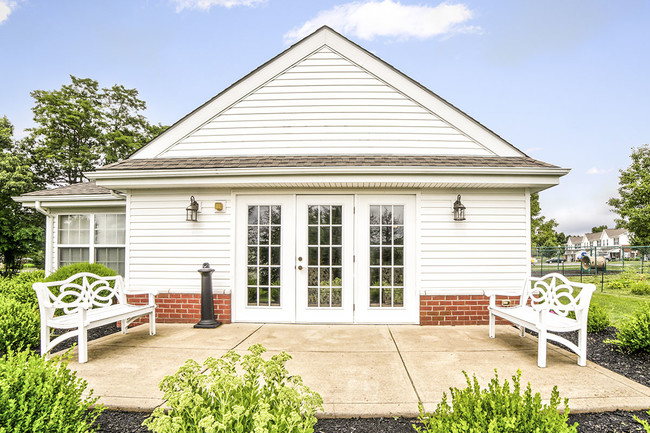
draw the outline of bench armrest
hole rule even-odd
[[[489,305],[492,307],[496,306],[496,296],[506,296],[510,297],[515,296],[521,297],[521,291],[505,290],[492,290],[488,289],[483,291],[484,296],[489,297]]]

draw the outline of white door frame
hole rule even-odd
[[[293,224],[295,216],[295,196],[286,195],[237,195],[236,199],[235,226],[235,289],[232,293],[233,321],[246,322],[262,322],[291,323],[295,322],[295,274],[294,270],[295,252],[295,225]],[[249,306],[247,301],[248,273],[248,206],[258,206],[264,206],[281,205],[281,256],[280,275],[281,279],[280,292],[280,306]]]
[[[415,324],[419,323],[419,294],[417,289],[416,268],[416,195],[358,195],[356,205],[356,226],[355,313],[355,323],[375,323],[379,324],[396,323]],[[404,206],[404,280],[403,307],[370,307],[369,295],[370,283],[370,254],[369,209],[370,205],[399,205]]]
[[[354,260],[354,195],[298,195],[296,202],[296,308],[296,321],[302,323],[353,323],[354,305]],[[342,206],[341,224],[342,232],[341,262],[342,268],[342,286],[341,307],[310,307],[308,303],[308,274],[309,270],[308,237],[308,205],[338,205]],[[314,270],[318,273],[318,267]]]

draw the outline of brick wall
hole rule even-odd
[[[156,295],[156,323],[197,323],[201,318],[200,294],[179,294],[170,293]],[[231,294],[214,294],[213,296],[215,319],[223,323],[231,323]],[[128,302],[137,305],[143,305],[148,302],[146,295],[128,295]],[[136,324],[145,323],[149,320],[146,317],[133,323]]]
[[[477,325],[488,324],[489,318],[489,313],[487,308],[489,304],[489,298],[482,295],[420,295],[420,325]],[[497,296],[497,305],[501,305],[501,300],[510,300],[512,305],[518,304],[519,296]],[[497,323],[508,323],[501,319],[497,318]]]

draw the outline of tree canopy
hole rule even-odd
[[[617,225],[627,229],[631,235],[631,244],[636,245],[650,245],[650,147],[647,143],[637,148],[632,148],[631,163],[626,169],[620,170],[618,191],[619,197],[609,198],[608,203],[619,217],[616,221]]]
[[[64,85],[58,90],[36,90],[30,93],[36,103],[32,109],[36,126],[28,130],[30,134],[21,144],[21,152],[28,157],[36,174],[40,180],[49,185],[66,185],[80,182],[84,180],[83,171],[90,171],[99,166],[126,158],[163,130],[162,125],[150,125],[142,113],[146,108],[146,103],[138,98],[138,91],[116,84],[109,88],[100,88],[98,82],[89,78],[78,78],[71,75],[71,84]]]
[[[43,216],[33,211],[22,208],[20,204],[12,200],[12,196],[16,196],[40,188],[28,163],[14,152],[15,143],[13,139],[13,125],[5,116],[0,119],[0,258],[5,265],[0,274],[8,275],[20,268],[22,258],[34,255],[43,248],[44,235]]]
[[[597,233],[602,232],[607,229],[608,229],[608,226],[606,225],[602,225],[600,226],[592,227],[591,229],[591,233]]]
[[[566,242],[566,236],[562,233],[558,233],[555,229],[558,225],[557,221],[554,219],[547,220],[541,213],[541,207],[539,201],[539,193],[533,193],[530,198],[531,224],[531,242],[533,247],[548,247],[546,248],[561,246]]]

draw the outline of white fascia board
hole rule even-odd
[[[277,185],[299,185],[307,187],[315,185],[345,185],[353,187],[368,185],[405,184],[416,185],[449,184],[483,188],[496,187],[500,188],[515,187],[530,187],[536,189],[543,189],[559,184],[559,175],[540,174],[518,175],[473,173],[464,175],[439,173],[428,174],[424,173],[396,174],[378,172],[371,174],[345,173],[333,174],[282,174],[261,176],[257,175],[222,176],[197,176],[167,177],[111,178],[97,179],[98,185],[114,188],[125,188],[136,189],[145,188],[212,187],[228,188],[241,187],[273,187]]]
[[[486,148],[490,153],[500,156],[525,156],[525,154],[452,105],[376,57],[327,28],[322,28],[279,55],[271,61],[242,79],[188,115],[158,137],[136,152],[130,157],[135,159],[159,157],[163,153],[182,139],[226,109],[251,93],[309,55],[326,45],[366,70],[371,74],[434,113],[448,123]]]
[[[12,197],[13,200],[21,203],[23,207],[34,208],[37,202],[40,202],[41,207],[50,209],[51,208],[89,207],[119,207],[127,205],[125,199],[119,199],[109,194],[104,194],[100,195],[76,195],[54,196],[32,196]]]

